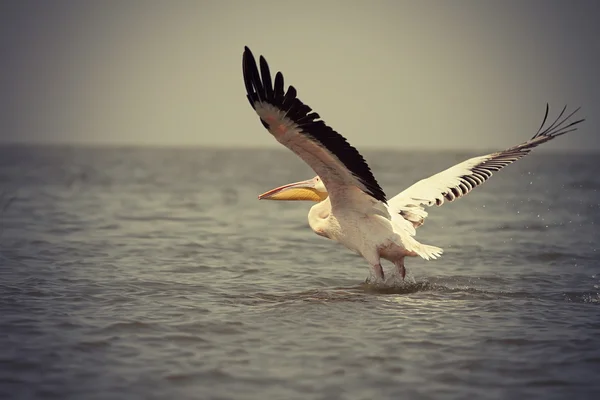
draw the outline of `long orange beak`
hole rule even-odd
[[[289,184],[270,190],[258,196],[258,199],[263,200],[284,200],[291,201],[308,200],[318,202],[322,201],[324,198],[320,192],[315,189],[315,178],[307,180]]]

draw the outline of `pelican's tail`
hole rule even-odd
[[[426,260],[435,259],[440,258],[443,252],[443,249],[435,246],[423,244],[419,242],[413,237],[407,234],[396,234],[395,242],[400,245],[409,252],[413,253],[412,256],[419,256]]]
[[[412,250],[426,260],[435,259],[440,258],[443,253],[443,249],[435,246],[422,244],[415,241],[417,246]]]
[[[410,256],[419,256],[426,260],[435,259],[440,258],[444,250],[438,247],[424,244],[417,241],[414,237],[416,232],[415,228],[411,222],[401,217],[397,218],[392,217],[391,221],[388,220],[392,227],[395,234],[392,240],[397,244],[401,246],[409,252],[414,253]]]

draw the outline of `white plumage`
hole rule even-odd
[[[428,178],[421,180],[388,201],[384,192],[376,181],[363,157],[345,139],[322,121],[319,116],[297,98],[294,86],[284,90],[283,75],[278,71],[273,83],[266,59],[260,57],[260,72],[251,52],[246,46],[242,61],[244,79],[248,99],[264,126],[276,139],[306,162],[317,174],[316,178],[279,187],[260,195],[258,199],[283,200],[312,200],[318,202],[309,211],[308,219],[311,229],[317,234],[339,242],[366,259],[379,279],[385,278],[380,259],[386,259],[394,263],[403,277],[405,273],[404,260],[405,256],[419,256],[427,260],[437,258],[444,252],[441,248],[420,243],[415,238],[416,228],[422,225],[428,214],[424,206],[442,205],[446,201],[454,201],[489,179],[493,173],[528,154],[533,148],[558,136],[575,130],[574,126],[582,120],[566,123],[578,109],[563,118],[566,107],[549,127],[543,130],[549,111],[548,105],[541,127],[531,140],[503,151],[469,159]]]

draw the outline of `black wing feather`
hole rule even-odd
[[[299,126],[305,135],[334,154],[355,177],[365,186],[368,194],[380,201],[387,203],[386,195],[374,177],[368,165],[362,156],[354,147],[350,145],[344,137],[325,124],[318,113],[312,112],[311,108],[298,99],[296,89],[290,85],[286,93],[284,89],[284,80],[281,72],[276,73],[273,88],[268,65],[264,57],[260,56],[260,75],[254,56],[246,46],[243,57],[243,75],[248,99],[254,109],[256,102],[266,102],[286,112],[286,116]],[[268,124],[261,119],[262,124],[268,129]]]
[[[469,183],[471,187],[464,188],[459,184],[460,193],[457,195],[455,188],[449,188],[449,191],[440,194],[447,200],[452,201],[467,194],[474,188],[480,185],[486,181],[491,177],[493,172],[497,172],[508,165],[530,153],[532,149],[556,137],[577,129],[572,127],[584,121],[586,119],[580,119],[564,125],[580,108],[576,109],[561,120],[567,108],[566,104],[555,120],[545,129],[543,129],[546,123],[549,112],[549,106],[547,103],[545,114],[541,125],[536,134],[528,141],[500,152],[493,153],[489,159],[471,168],[473,174],[459,177],[461,183]],[[440,205],[444,202],[436,201],[436,205]]]

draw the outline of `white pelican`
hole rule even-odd
[[[258,199],[283,200],[311,200],[318,203],[309,210],[308,221],[313,231],[319,235],[337,241],[366,259],[378,279],[384,280],[384,272],[380,262],[382,258],[394,263],[403,278],[406,272],[403,258],[419,256],[427,260],[437,258],[444,252],[441,248],[420,243],[415,238],[416,230],[428,215],[423,206],[442,205],[445,200],[452,201],[465,195],[491,177],[492,173],[525,156],[535,147],[565,133],[575,130],[574,126],[584,120],[567,123],[577,109],[561,120],[566,108],[550,126],[544,129],[549,109],[547,104],[544,119],[537,133],[528,141],[505,150],[469,159],[435,175],[417,182],[388,201],[384,192],[380,187],[360,153],[321,119],[319,115],[297,98],[296,90],[292,85],[285,90],[282,72],[277,72],[273,83],[266,59],[260,56],[260,73],[252,52],[245,46],[242,64],[247,97],[264,127],[282,144],[291,150],[309,165],[317,175],[312,179],[279,187],[260,195]]]

